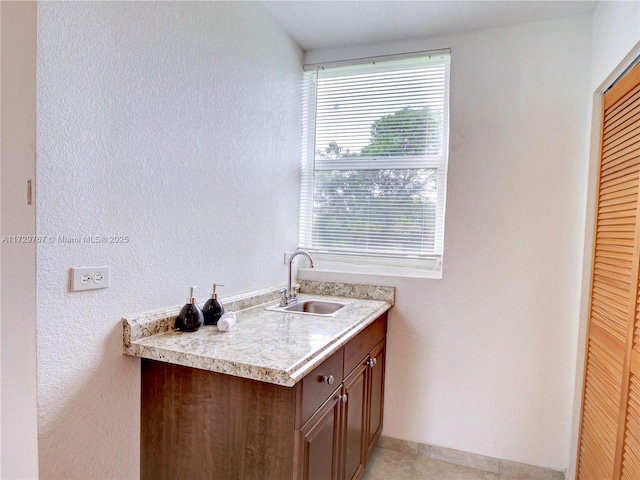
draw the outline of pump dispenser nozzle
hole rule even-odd
[[[217,325],[218,321],[224,312],[224,307],[218,299],[216,288],[224,285],[213,283],[213,290],[211,298],[207,301],[203,307],[204,319],[204,323],[207,325]]]
[[[188,303],[193,304],[195,304],[196,303],[194,294],[194,290],[199,287],[195,286],[192,286],[194,287],[190,287],[190,296],[188,302]]]
[[[213,286],[213,297],[211,298],[217,299],[217,294],[216,289],[218,286],[223,287],[226,285],[218,284],[214,283]]]

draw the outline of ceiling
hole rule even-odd
[[[598,1],[557,1],[553,0],[525,1],[513,0],[509,1],[427,0],[364,1],[356,0],[329,1],[297,0],[279,1],[264,0],[263,4],[276,20],[304,50],[309,50],[393,41],[405,39],[470,31],[592,12]]]

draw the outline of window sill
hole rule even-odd
[[[316,255],[312,254],[314,258],[314,268],[300,268],[301,278],[312,280],[319,279],[327,274],[348,274],[370,276],[399,277],[437,279],[442,279],[442,270],[436,266],[407,266],[387,265],[370,263],[363,261],[356,263],[345,261],[332,261],[320,258]]]

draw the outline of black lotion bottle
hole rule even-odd
[[[195,287],[191,287],[191,294],[188,300],[188,303],[183,306],[176,319],[175,326],[178,330],[189,332],[197,331],[203,324],[204,320],[204,316],[202,311],[195,301],[194,292]]]
[[[217,296],[216,289],[219,286],[225,286],[223,285],[213,284],[213,292],[211,298],[207,301],[203,307],[204,319],[204,323],[207,325],[217,325],[219,319],[224,313],[224,308]]]

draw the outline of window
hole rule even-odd
[[[307,66],[304,79],[303,110],[304,148],[302,166],[301,210],[299,246],[332,261],[400,266],[440,271],[442,258],[448,142],[449,90],[449,51],[403,57],[376,59],[349,64]]]

